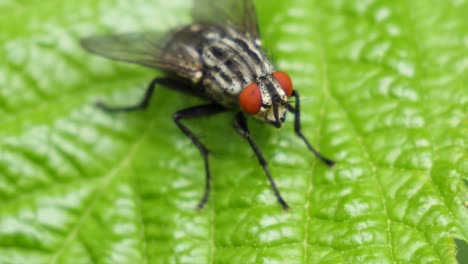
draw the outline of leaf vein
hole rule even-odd
[[[65,249],[69,243],[75,239],[78,234],[81,227],[88,217],[101,196],[102,190],[108,186],[120,171],[130,164],[132,158],[136,153],[139,147],[143,142],[150,130],[154,123],[154,121],[148,124],[146,128],[142,133],[140,137],[133,145],[130,149],[127,155],[125,155],[121,161],[106,175],[101,179],[101,183],[94,191],[94,196],[92,200],[76,224],[74,228],[72,228],[59,249],[57,251],[52,257],[49,263],[53,264],[57,263],[58,259]]]

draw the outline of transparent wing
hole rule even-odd
[[[200,71],[200,65],[196,55],[185,43],[170,43],[172,34],[166,34],[154,32],[144,32],[140,33],[132,33],[111,35],[93,36],[81,39],[80,43],[83,48],[90,52],[110,59],[138,64],[148,67],[174,72],[183,77],[192,78]]]
[[[194,22],[208,22],[222,25],[229,24],[233,26],[239,31],[252,36],[254,38],[259,38],[259,33],[255,8],[252,0],[194,0],[194,5],[192,9],[192,15]]]

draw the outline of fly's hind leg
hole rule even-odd
[[[226,111],[226,109],[220,105],[216,104],[206,104],[183,109],[178,111],[173,114],[173,119],[176,124],[179,128],[186,136],[190,138],[193,144],[197,147],[201,154],[204,160],[205,170],[205,185],[204,194],[202,198],[198,204],[198,209],[202,209],[208,200],[210,191],[210,186],[211,177],[209,165],[209,161],[208,157],[209,151],[205,146],[193,132],[186,125],[182,123],[182,119],[187,119],[203,117],[212,115]]]
[[[96,106],[101,109],[107,112],[130,112],[140,110],[145,110],[148,106],[156,85],[161,85],[177,90],[192,94],[194,93],[190,87],[180,81],[172,78],[164,77],[157,77],[150,82],[146,89],[145,93],[143,97],[137,104],[128,106],[110,106],[100,101],[96,102]]]

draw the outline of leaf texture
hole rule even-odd
[[[338,162],[332,170],[318,162],[294,134],[291,118],[281,130],[250,121],[251,132],[270,163],[272,174],[292,210],[283,212],[275,199],[264,175],[248,145],[232,128],[233,114],[228,113],[207,119],[187,122],[211,150],[213,187],[209,203],[203,211],[194,210],[204,186],[203,162],[197,150],[172,122],[171,113],[201,101],[166,89],[157,89],[148,111],[113,115],[101,112],[92,105],[97,100],[123,105],[138,101],[151,78],[161,74],[145,68],[109,61],[86,54],[79,46],[80,37],[101,33],[166,29],[190,21],[190,1],[54,0],[43,2],[0,2],[0,240],[0,263],[457,263],[454,239],[468,241],[467,182],[468,26],[466,19],[468,0],[365,1],[319,0],[256,1],[261,35],[278,68],[289,72],[302,96],[303,132],[321,152]]]

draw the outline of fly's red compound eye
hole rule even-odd
[[[260,110],[262,101],[262,98],[260,89],[256,83],[251,83],[245,87],[240,94],[239,99],[241,109],[246,112],[253,115],[253,114],[257,114]]]
[[[273,77],[277,80],[281,87],[284,91],[287,96],[289,97],[292,95],[293,87],[292,82],[288,74],[284,72],[283,72],[278,71],[273,73]]]

